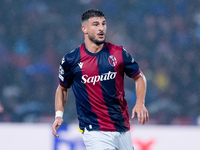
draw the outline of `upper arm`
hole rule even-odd
[[[66,98],[67,94],[67,88],[59,84],[57,88],[56,95],[58,95],[59,98],[61,96],[64,97],[64,100]]]
[[[58,87],[59,90],[65,92],[67,92],[67,88],[59,84]]]
[[[72,81],[73,76],[72,78],[72,72],[70,66],[70,65],[65,57],[63,57],[60,63],[59,70],[59,82],[62,87],[68,88],[71,86],[73,79]]]
[[[141,81],[145,82],[146,85],[146,77],[145,76],[141,71],[139,75],[138,75],[133,78],[135,81],[136,82],[140,80],[143,80]]]
[[[56,92],[56,98],[55,96],[56,103],[61,103],[59,102],[64,103],[61,105],[65,104],[65,103],[67,99],[67,88],[64,87],[60,85],[58,85]]]
[[[124,65],[124,71],[126,74],[128,76],[132,78],[133,78],[137,77],[140,73],[141,72],[138,64],[126,50],[122,48],[123,63]]]

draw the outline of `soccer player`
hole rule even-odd
[[[84,142],[86,146],[87,150],[132,150],[134,149],[132,144],[130,132],[130,125],[127,101],[125,100],[124,83],[124,73],[135,80],[137,99],[136,104],[132,110],[132,119],[137,113],[138,121],[139,123],[143,124],[149,120],[148,112],[145,106],[146,80],[137,63],[125,49],[121,46],[117,46],[107,42],[105,42],[106,30],[106,20],[104,14],[100,11],[91,9],[83,13],[81,20],[82,26],[81,28],[84,34],[84,43],[80,46],[63,57],[60,63],[59,72],[59,84],[55,96],[55,121],[52,126],[53,134],[58,138],[57,130],[63,122],[63,114],[67,97],[67,89],[72,87],[76,100],[76,107],[79,123],[79,129],[82,133]]]

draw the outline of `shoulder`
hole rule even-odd
[[[79,47],[77,48],[72,50],[64,55],[62,59],[62,62],[66,62],[70,63],[71,62],[75,59],[76,59],[80,52]]]
[[[64,56],[66,57],[64,58],[68,59],[72,58],[76,58],[76,57],[79,52],[79,47],[77,48],[72,50]]]
[[[120,50],[120,51],[124,48],[121,46],[117,45],[107,42],[106,43],[106,44],[109,50]]]

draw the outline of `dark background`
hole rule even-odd
[[[53,122],[54,118],[54,96],[56,88],[58,84],[58,69],[59,63],[63,55],[77,47],[83,42],[83,35],[81,30],[80,17],[84,11],[91,8],[98,9],[104,12],[107,20],[107,41],[117,45],[122,45],[132,56],[139,64],[147,79],[148,86],[146,98],[146,106],[149,110],[150,118],[149,124],[197,125],[200,124],[200,102],[199,98],[200,92],[199,80],[200,74],[200,64],[199,60],[200,52],[200,0],[153,0],[149,1],[131,0],[58,0],[1,0],[0,3],[0,122]],[[71,88],[69,91],[67,105],[65,110],[64,119],[66,123],[77,122],[74,97]],[[129,104],[130,113],[135,103],[134,81],[126,76],[125,83],[126,98]]]

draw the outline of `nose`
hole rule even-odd
[[[100,25],[99,27],[99,31],[103,31],[103,25]]]
[[[106,27],[105,25],[100,25],[99,27],[99,31],[104,31]]]

